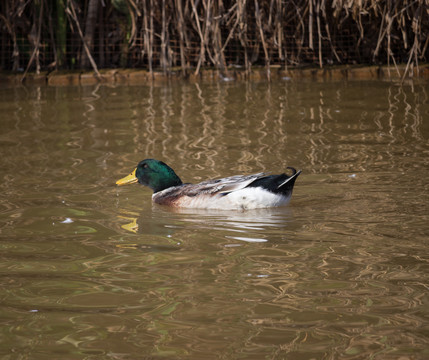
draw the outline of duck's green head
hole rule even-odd
[[[177,186],[182,184],[181,180],[170,167],[163,162],[153,159],[145,159],[139,163],[134,171],[129,175],[117,181],[116,184],[119,186],[138,182],[143,185],[150,187],[155,192],[161,191],[172,186]]]

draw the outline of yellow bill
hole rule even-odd
[[[134,171],[129,175],[115,182],[119,186],[130,184],[138,182],[138,180],[135,175],[136,171],[136,169],[134,169]]]

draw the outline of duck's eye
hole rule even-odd
[[[143,164],[143,168],[148,168],[148,165],[147,164]]]

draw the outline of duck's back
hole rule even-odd
[[[184,184],[166,189],[153,194],[153,201],[158,204],[176,207],[191,208],[218,209],[232,210],[233,209],[250,209],[281,206],[288,203],[292,194],[293,185],[299,173],[294,170],[294,174],[290,177],[285,174],[277,175],[268,175],[261,173],[244,176],[234,176],[222,179],[206,181],[198,184]]]

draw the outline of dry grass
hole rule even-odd
[[[37,73],[42,69],[92,67],[98,75],[98,67],[146,67],[151,73],[157,68],[167,74],[178,67],[185,76],[191,72],[198,74],[204,66],[215,67],[227,77],[230,66],[242,66],[248,73],[254,64],[265,65],[268,79],[273,64],[285,67],[316,63],[320,68],[332,64],[371,63],[384,63],[395,67],[399,63],[407,63],[407,69],[418,69],[419,62],[428,60],[429,24],[429,0],[329,0],[238,0],[234,1],[210,0],[37,0],[7,0],[0,3],[1,49],[0,67],[5,70],[34,69]],[[65,32],[66,44],[59,43],[59,28]],[[63,59],[59,50],[61,46],[67,49]],[[61,13],[67,14],[61,21]]]

